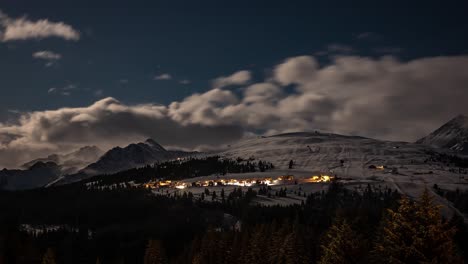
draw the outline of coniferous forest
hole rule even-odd
[[[111,190],[86,189],[84,184],[80,183],[44,189],[10,192],[0,191],[1,222],[0,239],[0,263],[337,263],[462,263],[468,252],[467,232],[460,218],[443,219],[427,190],[416,202],[401,196],[394,190],[368,186],[361,192],[347,189],[340,183],[332,182],[327,191],[310,194],[301,205],[279,206],[261,206],[250,202],[258,194],[253,189],[236,189],[230,193],[222,193],[222,199],[208,202],[189,193],[155,196],[146,188],[118,188]]]

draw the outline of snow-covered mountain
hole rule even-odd
[[[107,152],[95,162],[84,168],[81,172],[87,175],[108,174],[128,169],[142,166],[155,163],[156,162],[178,158],[193,154],[193,152],[175,151],[167,150],[152,139],[148,139],[144,142],[131,144],[123,148],[119,147],[115,147]]]
[[[367,169],[370,164],[379,165],[394,165],[423,164],[425,160],[429,158],[429,153],[434,150],[428,146],[410,143],[385,141],[355,136],[348,136],[329,133],[311,132],[302,132],[298,133],[289,133],[266,137],[261,137],[244,140],[230,146],[230,148],[220,153],[220,155],[230,157],[253,157],[271,162],[278,168],[288,168],[290,160],[293,160],[296,168],[325,172],[335,169],[339,169],[341,173],[348,174],[350,170],[354,170],[356,174],[367,172]]]
[[[428,145],[433,146],[440,148],[444,148],[452,150],[464,154],[468,154],[468,117],[463,115],[459,115],[448,122],[427,136],[418,140],[416,143]]]
[[[39,162],[48,163],[46,162],[51,162],[55,163],[60,166],[62,170],[62,174],[68,174],[75,173],[81,169],[85,168],[88,165],[98,160],[100,156],[104,153],[102,150],[95,146],[85,146],[73,152],[66,154],[61,155],[59,154],[54,154],[47,156],[49,157],[35,159],[26,163],[21,166],[24,169],[28,169],[35,164]]]
[[[0,189],[14,190],[21,189],[28,189],[40,187],[44,186],[57,178],[62,174],[61,167],[53,162],[46,162],[38,161],[33,165],[29,168],[25,170],[10,170],[4,169],[0,171]]]

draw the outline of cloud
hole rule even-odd
[[[62,58],[61,54],[55,53],[51,51],[47,51],[46,50],[42,51],[38,51],[32,54],[33,58],[45,60],[50,61],[54,61],[59,60]]]
[[[71,26],[62,22],[53,22],[46,19],[42,19],[35,21],[30,20],[26,17],[15,18],[11,18],[0,10],[0,39],[4,42],[20,40],[37,39],[42,39],[52,37],[58,37],[67,40],[76,41],[80,39],[80,33]]]
[[[320,129],[345,134],[356,134],[384,139],[412,141],[428,133],[459,113],[467,113],[465,103],[468,99],[468,91],[466,87],[468,76],[463,70],[468,66],[468,56],[425,58],[404,62],[390,56],[375,58],[355,56],[334,56],[330,64],[320,65],[313,56],[300,56],[287,59],[273,69],[272,76],[267,76],[263,82],[251,85],[245,88],[240,96],[230,91],[216,88],[205,93],[191,96],[180,102],[174,102],[169,107],[169,113],[172,118],[183,124],[235,124],[249,131],[266,131],[272,133]]]
[[[213,80],[212,82],[213,88],[220,88],[232,85],[243,85],[247,83],[251,80],[251,75],[250,71],[244,70],[236,72],[229,76],[225,76],[219,77]]]
[[[277,66],[274,70],[274,77],[280,84],[285,85],[294,84],[292,83],[299,84],[306,83],[313,79],[315,72],[319,66],[317,61],[313,57],[309,56],[300,56],[292,58],[286,60],[281,64]]]
[[[15,164],[34,155],[66,150],[84,145],[95,144],[104,148],[136,141],[150,136],[164,145],[189,148],[224,145],[240,138],[245,134],[262,133],[270,134],[283,132],[323,130],[344,134],[355,134],[383,139],[413,141],[425,135],[458,114],[467,114],[466,103],[468,99],[468,76],[464,71],[468,66],[468,56],[451,56],[422,58],[409,61],[401,61],[391,56],[376,58],[356,56],[334,56],[329,63],[322,65],[312,56],[299,56],[286,59],[275,67],[263,81],[249,85],[238,91],[216,88],[164,105],[151,104],[127,105],[113,98],[102,99],[87,107],[62,109],[21,113],[16,122],[0,124],[0,161],[4,164]]]
[[[172,78],[172,76],[170,74],[166,73],[162,74],[161,74],[154,77],[153,80],[171,80]]]
[[[60,94],[64,96],[70,96],[72,91],[78,89],[78,86],[75,84],[69,84],[63,87],[58,88],[54,87],[48,89],[48,93],[50,94],[54,94],[56,93]]]
[[[86,107],[72,108],[63,108],[52,110],[23,113],[15,123],[7,124],[0,124],[0,166],[15,166],[32,158],[55,152],[65,152],[84,145],[96,145],[107,148],[117,145],[123,145],[150,137],[155,139],[165,146],[177,146],[189,148],[194,148],[205,145],[215,146],[238,139],[242,136],[242,128],[229,125],[217,125],[189,124],[185,125],[171,118],[168,114],[168,107],[152,104],[127,105],[113,98],[108,97]]]

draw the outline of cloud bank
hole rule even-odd
[[[280,132],[324,130],[344,134],[356,134],[384,139],[412,141],[423,136],[458,114],[467,114],[468,88],[468,75],[465,70],[468,66],[468,56],[439,57],[425,58],[404,62],[390,56],[375,58],[355,56],[336,56],[328,65],[320,65],[313,56],[299,56],[287,59],[273,67],[273,71],[261,81],[243,87],[240,93],[222,87],[233,82],[239,84],[250,82],[252,78],[240,78],[222,77],[214,80],[215,88],[203,93],[197,93],[168,105],[145,104],[137,105],[127,105],[113,98],[102,99],[89,106],[80,108],[64,108],[47,111],[40,111],[21,114],[16,123],[0,124],[0,154],[1,166],[17,164],[27,153],[31,156],[41,152],[63,151],[85,145],[93,144],[101,146],[105,142],[106,146],[120,145],[150,137],[165,145],[187,148],[195,148],[201,146],[219,146],[239,139],[247,132],[271,134]]]
[[[38,156],[43,156],[49,153],[69,151],[83,145],[96,145],[108,148],[118,145],[123,145],[150,137],[157,139],[159,143],[169,146],[179,146],[189,148],[207,145],[220,145],[239,138],[243,135],[241,128],[227,125],[218,125],[208,126],[201,124],[190,124],[184,125],[170,118],[167,107],[152,104],[132,105],[126,105],[113,98],[109,97],[98,101],[88,107],[76,108],[63,108],[54,110],[23,113],[16,124],[0,124],[0,166],[13,167]]]
[[[3,42],[33,39],[42,39],[52,37],[58,37],[67,40],[76,41],[80,39],[80,33],[71,26],[62,22],[53,22],[46,19],[42,19],[35,21],[30,20],[26,17],[15,18],[11,18],[0,10],[0,40]]]

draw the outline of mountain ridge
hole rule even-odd
[[[177,158],[196,153],[197,152],[190,152],[171,150],[167,150],[151,138],[150,138],[142,142],[129,144],[125,147],[114,147],[105,153],[95,162],[90,164],[79,172],[89,175],[104,174],[112,173],[136,167],[148,165],[153,163]]]
[[[440,148],[448,149],[462,154],[468,154],[468,116],[460,114],[447,122],[437,129],[432,132],[428,135],[416,141],[416,143],[421,144],[428,145]]]

